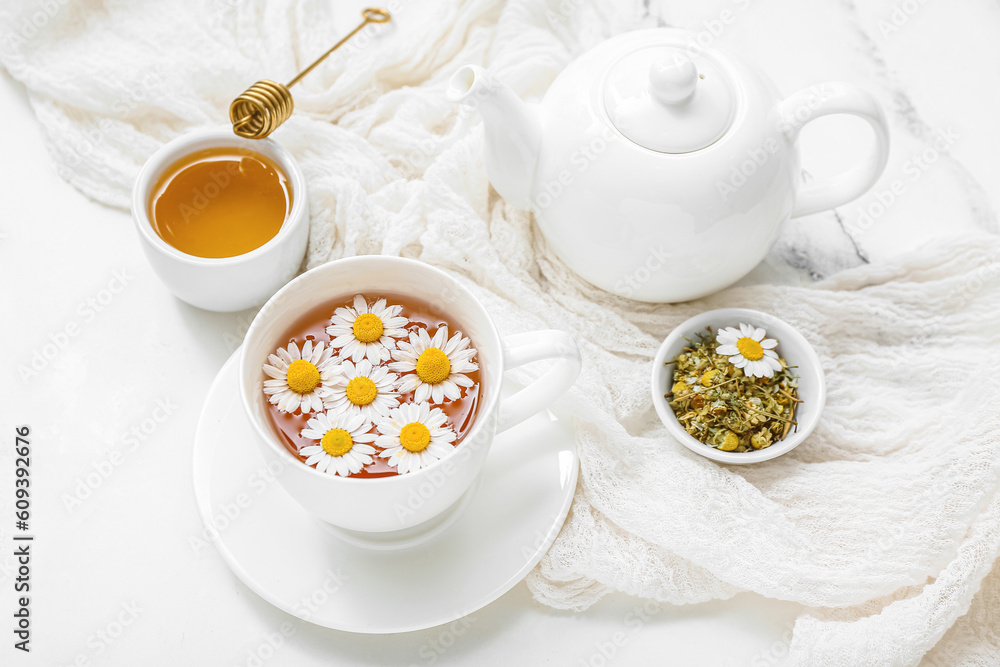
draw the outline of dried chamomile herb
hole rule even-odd
[[[723,451],[747,452],[766,448],[783,439],[796,424],[795,413],[798,400],[797,377],[776,351],[777,340],[767,339],[765,330],[741,323],[738,328],[731,327],[719,330],[714,340],[710,332],[701,334],[672,361],[666,363],[674,365],[673,384],[666,396],[673,411],[686,431],[701,442]]]

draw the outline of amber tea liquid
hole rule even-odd
[[[208,258],[231,257],[247,253],[265,244],[277,234],[292,208],[293,195],[288,178],[272,160],[257,152],[236,147],[220,147],[196,151],[182,158],[167,168],[156,183],[149,205],[149,215],[154,230],[164,241],[186,254]]]
[[[407,332],[424,327],[431,336],[441,325],[448,325],[449,337],[460,331],[469,336],[453,319],[431,304],[413,297],[389,293],[363,293],[370,305],[381,298],[387,299],[387,305],[402,305],[401,315],[408,319]],[[308,311],[292,324],[275,346],[284,345],[293,340],[300,348],[308,340],[330,344],[331,338],[325,331],[335,310],[340,307],[352,307],[353,294],[346,298],[328,302]],[[481,393],[481,374],[478,370],[466,374],[475,383],[473,387],[463,388],[459,399],[433,405],[447,414],[449,426],[456,431],[455,447],[459,446],[474,424],[478,413]],[[315,414],[283,413],[267,402],[267,414],[278,433],[281,443],[303,463],[307,458],[298,454],[299,448],[317,443],[298,434]],[[398,475],[395,468],[388,465],[387,460],[375,455],[372,462],[350,478],[372,478]],[[414,396],[411,392],[402,398],[401,403],[412,402]],[[472,348],[478,343],[472,339]]]

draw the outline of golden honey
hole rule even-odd
[[[167,243],[186,254],[207,258],[222,258],[242,255],[264,245],[277,234],[292,208],[293,195],[289,179],[271,159],[257,152],[237,147],[217,147],[194,152],[173,163],[163,172],[155,186],[149,205],[149,215],[155,232]]]

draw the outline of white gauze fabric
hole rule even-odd
[[[573,56],[614,33],[645,26],[642,2],[470,1],[388,5],[407,28],[373,27],[294,88],[296,115],[273,136],[293,152],[305,169],[312,217],[308,266],[355,254],[380,253],[418,258],[451,271],[480,296],[505,334],[542,328],[566,329],[578,337],[585,361],[583,373],[565,403],[577,415],[581,478],[570,518],[555,544],[527,581],[536,599],[557,608],[584,610],[612,590],[678,604],[725,598],[745,590],[807,606],[794,628],[793,665],[1000,664],[997,631],[1000,572],[988,575],[1000,549],[1000,385],[1000,243],[992,236],[975,237],[919,252],[894,264],[850,269],[811,287],[755,286],[729,290],[688,304],[653,306],[615,298],[577,279],[551,254],[527,213],[510,208],[490,189],[484,169],[482,125],[475,113],[456,111],[443,94],[448,76],[466,62],[487,66],[524,97],[538,96]],[[51,1],[0,8],[2,64],[25,86],[62,177],[99,202],[126,208],[131,184],[144,160],[161,144],[193,128],[226,123],[229,101],[256,79],[287,80],[336,38],[328,1],[244,2],[225,0],[154,2]],[[819,352],[829,385],[828,404],[816,432],[801,446],[780,459],[752,467],[724,467],[694,455],[669,437],[652,410],[647,388],[652,355],[665,334],[690,315],[721,306],[751,306],[795,324]],[[538,376],[542,369],[517,370],[523,381]]]

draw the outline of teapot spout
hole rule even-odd
[[[510,204],[519,208],[531,208],[531,197],[541,139],[541,130],[536,109],[523,101],[508,87],[481,67],[470,65],[461,68],[451,77],[447,93],[450,100],[479,110],[484,120],[485,128],[487,174],[496,191]]]

